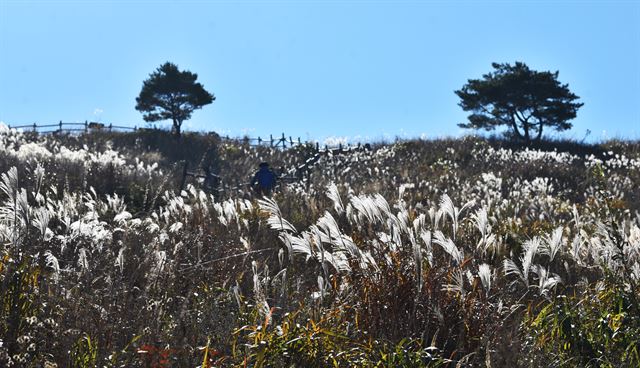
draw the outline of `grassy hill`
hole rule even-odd
[[[282,150],[223,140],[214,135],[185,134],[179,142],[164,132],[98,133],[75,136],[41,136],[0,128],[0,366],[117,367],[221,366],[258,367],[582,366],[611,367],[640,365],[640,287],[640,142],[611,141],[595,145],[550,140],[525,148],[501,139],[466,138],[374,144],[368,149],[319,156],[311,145]],[[246,184],[261,161],[290,173],[314,157],[307,176],[280,184],[272,198],[257,198]],[[206,192],[193,180],[180,192],[185,160],[191,168],[208,167],[222,178],[219,192]]]

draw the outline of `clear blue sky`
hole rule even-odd
[[[199,74],[199,81],[218,98],[214,103],[196,111],[185,127],[197,130],[213,130],[229,135],[281,133],[319,140],[329,136],[380,137],[458,135],[463,131],[455,125],[466,118],[453,91],[470,79],[491,71],[491,62],[525,61],[534,70],[560,70],[559,80],[567,84],[585,103],[567,136],[581,139],[589,128],[595,138],[614,136],[640,138],[640,1],[218,1],[28,1],[0,0],[0,120],[8,124],[95,120],[123,125],[144,125],[140,113],[133,108],[144,79],[163,62],[170,61]]]

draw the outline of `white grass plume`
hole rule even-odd
[[[413,230],[417,237],[425,227],[426,223],[426,217],[424,213],[420,213],[413,221]]]
[[[537,254],[541,244],[539,237],[534,237],[534,238],[524,243],[523,247],[525,251],[524,255],[521,259],[522,263],[523,276],[528,280],[528,276],[534,259]]]
[[[124,252],[125,248],[124,246],[119,249],[118,254],[114,263],[114,266],[118,268],[119,269],[121,274],[123,273],[124,269],[124,261],[125,263],[124,256]]]
[[[338,215],[340,215],[345,212],[343,204],[337,187],[335,183],[332,182],[328,187],[327,190],[326,194],[328,198],[329,198],[333,201],[334,205],[334,209],[335,209]]]
[[[485,263],[484,263],[479,266],[478,272],[478,276],[487,294],[487,296],[491,288],[492,278],[492,273],[489,265]]]
[[[3,173],[0,179],[0,191],[7,197],[0,209],[0,221],[5,221],[13,230],[12,234],[13,242],[16,243],[20,234],[30,222],[30,207],[27,198],[27,193],[25,189],[19,189],[18,172],[16,167],[11,167],[7,172]]]
[[[549,275],[548,270],[539,265],[535,266],[532,271],[538,276],[538,283],[537,287],[541,296],[548,296],[549,291],[558,284],[562,282],[562,279],[557,275]]]
[[[87,253],[88,253],[87,249],[83,247],[79,249],[79,254],[77,264],[83,272],[89,269],[89,265]]]
[[[18,184],[18,173],[16,167],[11,167],[7,172],[3,173],[0,179],[0,190],[6,195],[9,200],[13,200],[14,199],[19,187]]]
[[[480,207],[475,213],[471,215],[472,221],[481,234],[481,238],[476,247],[478,249],[482,250],[483,254],[487,251],[488,248],[492,246],[495,241],[495,235],[491,233],[492,228],[489,222],[487,209],[484,207]]]
[[[293,225],[283,218],[278,205],[273,199],[269,198],[265,198],[263,199],[259,199],[258,202],[261,210],[269,215],[267,222],[272,229],[280,231],[289,231],[293,233],[298,233]]]
[[[411,234],[411,239],[413,256],[416,270],[416,274],[418,287],[418,291],[422,290],[423,281],[422,276],[422,265],[423,257],[422,250],[419,243],[414,238],[413,234]]]
[[[461,269],[456,269],[451,273],[450,280],[451,280],[449,284],[443,284],[442,290],[450,292],[459,293],[464,299],[465,293],[464,283],[464,279]]]
[[[38,230],[41,236],[41,240],[49,240],[54,234],[49,230],[48,226],[51,218],[51,214],[48,209],[44,208],[39,208],[33,212],[33,224]]]
[[[320,230],[319,233],[321,242],[330,243],[335,250],[344,252],[359,261],[361,269],[366,269],[372,266],[369,261],[355,244],[352,238],[342,233],[339,228],[336,221],[330,213],[327,210],[322,217],[317,221],[316,226]]]
[[[287,248],[290,257],[296,254],[303,254],[307,258],[312,257],[312,246],[307,236],[303,236],[299,237],[288,233],[283,232],[278,235]]]
[[[47,249],[44,253],[45,261],[45,265],[46,267],[50,267],[52,270],[52,275],[54,282],[58,282],[59,281],[60,269],[59,263],[57,258],[48,250]]]
[[[434,234],[434,238],[433,242],[441,246],[445,251],[445,252],[449,254],[457,265],[459,265],[463,262],[464,258],[464,254],[455,244],[452,239],[445,237],[443,233],[439,229]]]
[[[503,264],[505,272],[505,275],[509,275],[513,274],[517,275],[524,284],[529,288],[529,273],[532,269],[533,261],[539,250],[541,243],[539,238],[537,237],[527,241],[523,245],[524,254],[520,258],[522,268],[518,267],[514,261],[506,258]]]
[[[473,200],[466,203],[460,208],[455,207],[450,197],[446,193],[442,195],[440,203],[440,207],[438,211],[441,215],[436,217],[440,217],[443,214],[449,217],[452,223],[452,228],[453,234],[452,239],[455,240],[457,232],[459,225],[460,218],[462,213],[475,204]]]
[[[545,245],[544,249],[545,253],[549,255],[551,263],[557,254],[562,248],[564,244],[563,241],[563,231],[565,229],[561,226],[554,230],[550,236],[544,238],[545,241]]]
[[[432,235],[430,231],[426,230],[422,230],[420,234],[420,238],[424,241],[425,247],[426,258],[428,262],[430,267],[433,266],[433,256],[432,239]]]

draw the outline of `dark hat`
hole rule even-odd
[[[259,164],[259,167],[269,167],[269,164],[267,162],[263,162]]]

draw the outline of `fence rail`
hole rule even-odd
[[[243,137],[235,138],[227,136],[222,136],[221,139],[237,143],[246,143],[252,146],[258,147],[259,146],[270,147],[279,148],[277,147],[285,148],[289,147],[290,148],[295,146],[313,144],[312,142],[302,141],[300,137],[298,137],[295,139],[291,136],[287,137],[283,132],[281,137],[275,137],[271,134],[269,138],[255,137]]]
[[[69,132],[86,132],[84,133],[103,131],[127,131],[150,130],[160,130],[157,128],[140,128],[136,126],[126,126],[87,121],[83,122],[67,122],[59,121],[58,123],[44,124],[39,124],[7,125],[11,129],[23,129],[38,133],[45,134]],[[271,134],[268,138],[256,137],[240,137],[220,136],[220,140],[242,144],[248,144],[255,147],[291,148],[297,146],[310,146],[314,147],[316,151],[325,151],[349,149],[349,147],[356,148],[356,145],[342,145],[342,144],[331,146],[323,145],[323,148],[318,142],[308,141],[302,141],[300,137],[294,138],[283,133],[279,136]],[[218,134],[213,131],[208,134]],[[358,142],[357,147],[361,146]]]
[[[42,133],[78,132],[101,131],[111,131],[115,130],[120,131],[137,131],[137,126],[132,127],[128,126],[122,126],[110,124],[107,125],[103,123],[85,121],[84,123],[80,122],[67,122],[59,121],[58,123],[48,124],[37,124],[37,123],[22,125],[9,125],[8,128],[23,129],[31,129],[33,132]],[[40,130],[50,128],[58,128],[51,130]]]

